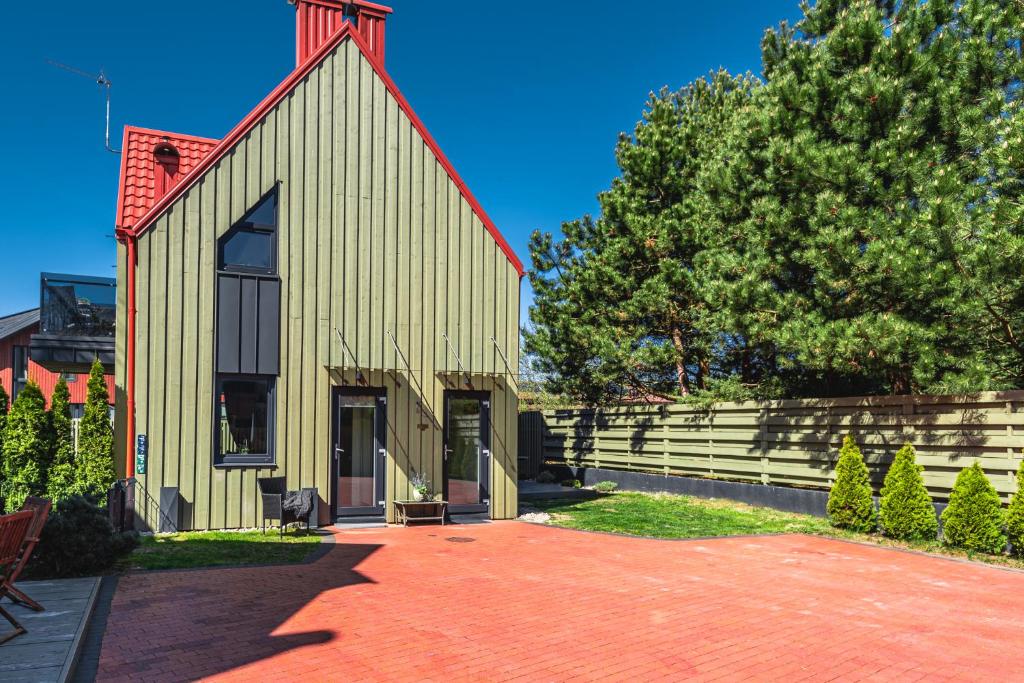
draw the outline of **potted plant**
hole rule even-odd
[[[413,499],[416,501],[423,501],[432,499],[433,496],[430,481],[424,474],[416,473],[412,478],[410,483],[413,490]]]

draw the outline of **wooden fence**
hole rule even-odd
[[[540,440],[541,453],[520,452],[520,463],[533,457],[571,465],[818,488],[830,487],[843,436],[852,434],[863,451],[877,492],[896,450],[908,441],[916,447],[926,486],[936,500],[946,500],[959,470],[978,459],[1005,501],[1015,489],[1015,477],[1024,444],[1024,391],[978,393],[967,396],[899,396],[734,403],[721,403],[708,410],[684,405],[645,406],[547,411],[520,416],[520,444],[526,448]]]

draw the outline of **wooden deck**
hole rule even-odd
[[[66,681],[71,674],[87,623],[99,590],[100,578],[82,578],[49,581],[19,582],[17,586],[46,607],[44,612],[37,613],[23,607],[12,605],[4,598],[4,607],[28,629],[28,633],[0,645],[0,683]],[[7,621],[0,620],[0,628],[7,628]]]

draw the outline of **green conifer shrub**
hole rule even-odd
[[[1022,459],[1017,475],[1017,489],[1007,511],[1006,517],[1007,535],[1013,551],[1016,555],[1024,557],[1024,459]]]
[[[76,492],[75,452],[70,403],[70,393],[66,380],[62,376],[56,384],[51,399],[50,418],[54,439],[54,453],[47,480],[47,496],[53,500],[58,501],[68,497]]]
[[[79,425],[79,447],[75,463],[77,491],[103,498],[116,478],[113,457],[113,432],[109,414],[109,397],[101,363],[96,359],[93,364],[90,373],[84,414]]]
[[[0,385],[0,512],[4,511],[4,475],[3,434],[9,408],[9,397],[1,383]]]
[[[133,549],[138,544],[138,536],[133,532],[118,533],[113,528],[106,510],[87,497],[74,496],[57,502],[45,525],[38,545],[26,570],[26,577],[37,579],[46,579],[94,575],[111,568],[118,559]]]
[[[28,495],[43,495],[46,490],[46,476],[52,451],[53,440],[49,418],[45,408],[45,400],[37,384],[31,381],[19,392],[6,421],[3,432],[3,493],[6,510],[12,512],[18,510]]]
[[[944,542],[948,545],[969,550],[997,554],[1004,550],[1007,538],[1003,531],[1004,517],[999,496],[977,461],[960,472],[950,495],[949,504],[942,514]]]
[[[835,470],[836,477],[828,498],[827,512],[830,523],[836,527],[866,533],[874,530],[876,525],[876,516],[868,470],[859,449],[851,435],[846,435]]]
[[[908,443],[895,454],[896,455],[885,478],[882,490],[879,521],[883,532],[888,536],[903,540],[917,539],[934,540],[939,528],[931,498],[922,480],[921,473],[922,467],[916,464],[914,447]]]

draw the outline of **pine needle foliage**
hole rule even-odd
[[[47,496],[54,501],[62,500],[76,493],[75,451],[70,404],[70,391],[63,375],[57,382],[51,398],[50,419],[53,431],[54,443],[54,451],[47,482]]]
[[[103,498],[116,478],[113,457],[113,433],[109,413],[109,396],[101,363],[96,359],[92,366],[88,382],[87,398],[83,417],[79,425],[79,447],[76,462],[76,486],[82,493]]]
[[[830,523],[835,527],[865,533],[873,531],[876,526],[876,516],[868,470],[859,448],[851,435],[846,435],[835,470],[836,477],[828,498],[827,512]]]
[[[949,504],[942,514],[944,542],[948,545],[969,550],[994,554],[1001,553],[1005,548],[1007,538],[1003,531],[1004,515],[998,494],[977,461],[960,471],[950,496]]]
[[[19,392],[7,417],[3,432],[2,461],[3,496],[7,512],[19,510],[27,495],[44,495],[46,488],[46,477],[49,467],[53,441],[49,417],[46,411],[44,396],[35,382],[29,381],[25,387]]]
[[[907,442],[896,454],[893,462],[886,475],[881,493],[881,501],[879,519],[883,534],[901,540],[935,540],[938,528],[938,524],[932,501],[923,482],[921,472],[923,468],[916,463],[914,447]]]
[[[1024,459],[1022,459],[1017,475],[1017,488],[1006,514],[1007,535],[1014,554],[1024,557]]]

